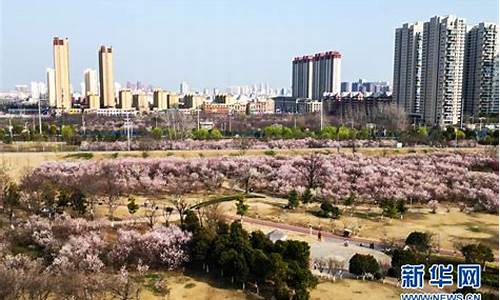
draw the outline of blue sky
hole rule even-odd
[[[291,59],[296,56],[328,50],[339,50],[342,54],[342,81],[351,81],[361,78],[368,80],[392,80],[392,60],[395,28],[405,22],[428,20],[431,16],[452,14],[466,18],[469,24],[485,21],[498,22],[498,0],[422,0],[416,1],[378,0],[282,0],[252,0],[163,0],[100,0],[73,1],[65,0],[0,0],[0,89],[12,88],[16,84],[45,79],[45,67],[53,66],[51,40],[55,35],[70,38],[70,58],[71,80],[76,90],[83,79],[83,70],[88,67],[97,69],[97,49],[100,44],[113,45],[115,80],[123,83],[137,80],[170,89],[178,89],[179,82],[186,80],[193,88],[218,87],[266,82],[275,87],[290,87]]]

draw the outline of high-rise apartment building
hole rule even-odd
[[[407,113],[421,116],[423,108],[421,93],[422,52],[423,32],[423,22],[417,22],[412,24],[406,23],[401,27],[396,29],[395,36],[394,61],[393,92],[393,98],[396,104],[403,109]]]
[[[47,87],[48,99],[48,103],[50,107],[55,107],[56,105],[56,98],[55,79],[55,70],[51,68],[47,68],[46,70],[47,78]]]
[[[153,92],[153,107],[160,111],[168,109],[168,93],[165,91],[161,89],[155,89]]]
[[[120,108],[124,110],[128,110],[132,109],[132,100],[133,96],[132,95],[132,91],[129,89],[123,89],[119,91],[119,104]]]
[[[85,89],[83,94],[84,98],[90,95],[97,95],[98,93],[97,80],[97,75],[95,70],[91,69],[86,69],[84,72],[84,83]]]
[[[69,63],[69,44],[68,39],[61,39],[57,37],[53,37],[53,49],[55,88],[55,108],[66,110],[71,108],[72,95],[70,88]]]
[[[424,23],[423,34],[422,75],[422,91],[421,95],[424,105],[424,111],[423,115],[425,123],[433,125],[445,126],[461,123],[461,118],[462,88],[463,70],[464,50],[466,27],[465,19],[452,16],[441,17],[437,15]]]
[[[149,111],[149,103],[145,93],[142,91],[138,91],[137,93],[133,94],[132,99],[132,106],[141,112],[145,112]]]
[[[293,60],[292,65],[292,96],[298,98],[307,98],[312,99],[312,95],[313,63],[313,56],[304,56],[302,57],[297,57]]]
[[[498,84],[498,79],[495,80],[495,67],[498,71],[498,61],[494,61],[498,54],[498,29],[496,24],[492,23],[480,23],[471,28],[466,35],[465,48],[463,85],[463,103],[464,117],[478,116],[493,113],[498,113],[498,93],[495,89],[495,84]]]
[[[292,96],[298,98],[321,99],[325,93],[341,93],[341,84],[340,80],[341,76],[341,54],[335,50],[323,53],[319,53],[312,55],[300,57],[296,57],[292,62]]]
[[[99,61],[99,73],[100,95],[100,102],[101,108],[114,108],[115,106],[114,79],[113,81],[113,52],[111,47],[101,46],[98,53]]]
[[[181,81],[180,88],[180,94],[184,95],[189,93],[189,86],[187,82],[183,81],[182,83]]]

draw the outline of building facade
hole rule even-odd
[[[98,93],[97,80],[97,75],[95,70],[91,69],[86,69],[84,72],[84,83],[85,89],[82,96],[86,97],[90,95],[97,95]]]
[[[67,110],[71,108],[72,96],[70,86],[69,63],[69,43],[67,38],[63,39],[57,37],[53,37],[53,49],[55,88],[55,107],[59,109]]]
[[[423,108],[421,93],[422,54],[423,30],[423,22],[417,22],[411,24],[405,23],[401,28],[397,28],[395,34],[394,61],[393,88],[393,98],[397,105],[401,107],[407,113],[421,116]],[[376,92],[370,90],[367,92]]]
[[[56,97],[55,78],[55,73],[54,69],[50,68],[46,68],[47,80],[47,87],[48,101],[49,107],[55,107],[56,105]]]
[[[115,106],[113,70],[113,52],[111,47],[101,46],[98,52],[99,64],[100,103],[101,108],[114,108]]]
[[[132,91],[129,89],[123,89],[119,91],[119,105],[122,110],[128,110],[132,109]]]
[[[157,89],[153,91],[153,107],[159,111],[168,109],[168,93],[165,91],[161,89]]]
[[[327,51],[329,52],[319,53],[312,55],[297,57],[292,61],[292,96],[297,98],[320,99],[324,96],[325,93],[341,93],[341,54],[336,51]]]
[[[498,29],[496,24],[492,23],[480,23],[474,26],[467,32],[465,46],[464,70],[463,83],[463,103],[464,117],[479,116],[495,113],[498,113],[498,93],[495,89],[495,84],[498,86],[498,78],[495,83],[495,68],[498,70],[498,61],[494,58],[498,58]]]
[[[452,16],[441,17],[437,15],[424,23],[423,36],[422,73],[422,97],[424,105],[424,111],[423,115],[425,124],[444,126],[458,124],[461,122],[463,68],[466,27],[465,19]]]

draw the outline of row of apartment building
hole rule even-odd
[[[465,19],[450,15],[446,17],[436,16],[425,22],[406,23],[395,31],[393,92],[393,100],[412,117],[420,119],[427,124],[443,126],[460,124],[469,118],[487,114],[498,114],[498,32],[497,25],[492,23],[480,23],[472,27],[467,26]]]

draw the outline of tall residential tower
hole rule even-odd
[[[498,61],[495,60],[498,55],[498,29],[496,24],[492,23],[481,23],[471,28],[466,37],[465,48],[463,88],[463,94],[464,116],[468,117],[485,115],[493,113],[498,113],[498,94],[495,83],[495,70],[498,70]]]
[[[113,70],[113,57],[112,48],[110,47],[101,46],[98,53],[99,59],[99,73],[100,95],[100,102],[101,108],[115,108],[115,95],[114,91]]]
[[[320,53],[313,55],[297,57],[292,61],[292,96],[297,98],[322,99],[324,93],[341,93],[341,54],[336,51],[330,51],[328,52]]]
[[[395,34],[394,63],[393,92],[393,99],[397,105],[404,109],[405,112],[411,115],[421,117],[423,111],[421,95],[422,50],[423,30],[423,22],[417,22],[412,24],[403,24],[402,28],[397,28]]]
[[[54,67],[55,89],[55,108],[66,110],[71,108],[72,97],[70,87],[69,64],[69,46],[68,39],[61,39],[57,37],[53,37],[53,51]]]
[[[465,19],[452,16],[441,17],[437,15],[424,23],[423,36],[422,73],[422,96],[424,104],[424,122],[428,124],[443,126],[458,124],[461,122],[462,86],[464,53],[464,48],[466,29]]]

